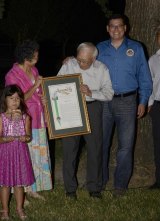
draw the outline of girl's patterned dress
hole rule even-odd
[[[0,146],[0,186],[6,186],[10,187],[19,186],[28,186],[34,183],[35,179],[34,178],[33,172],[28,146],[25,142],[22,142],[17,139],[11,142],[5,143],[1,143]],[[24,124],[26,116],[25,114],[20,117],[16,119],[12,119],[6,116],[4,112],[0,115],[2,119],[2,126],[3,132],[2,136],[18,136],[25,135],[25,128]]]

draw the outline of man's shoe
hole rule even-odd
[[[95,198],[102,199],[102,195],[101,192],[90,192],[89,195],[90,193],[90,197]]]
[[[151,190],[158,189],[160,189],[160,184],[156,182],[148,188]]]
[[[67,192],[66,195],[67,198],[74,199],[76,200],[77,198],[76,192]]]
[[[120,197],[124,196],[126,192],[126,189],[114,189],[113,193],[113,197],[117,198]]]

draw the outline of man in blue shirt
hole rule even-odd
[[[98,60],[104,63],[108,67],[114,91],[114,96],[112,101],[104,102],[103,117],[103,131],[104,135],[103,142],[103,187],[104,189],[109,178],[108,164],[109,158],[109,150],[111,142],[111,136],[114,123],[116,124],[118,136],[118,146],[116,158],[117,162],[114,179],[114,196],[120,196],[124,194],[128,186],[132,171],[133,163],[133,147],[135,135],[135,129],[136,115],[139,119],[144,115],[147,102],[152,90],[152,82],[148,65],[141,44],[135,41],[128,39],[125,35],[127,27],[126,17],[122,15],[113,15],[108,19],[107,30],[110,36],[110,39],[99,43],[97,47],[99,51]],[[138,108],[137,105],[137,94],[138,96]]]

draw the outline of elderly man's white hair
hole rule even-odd
[[[77,53],[79,53],[79,51],[84,50],[88,50],[92,52],[90,53],[92,53],[94,58],[96,58],[98,54],[98,51],[94,44],[90,42],[83,42],[85,43],[81,43],[78,47],[77,49]]]

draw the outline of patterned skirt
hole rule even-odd
[[[46,131],[46,128],[42,128],[38,129],[32,129],[32,140],[29,144],[28,142],[29,150],[30,154],[32,163],[33,171],[34,171],[35,183],[31,186],[26,189],[27,193],[29,191],[37,192],[38,191],[48,190],[52,189],[51,169],[49,152],[49,148]]]

